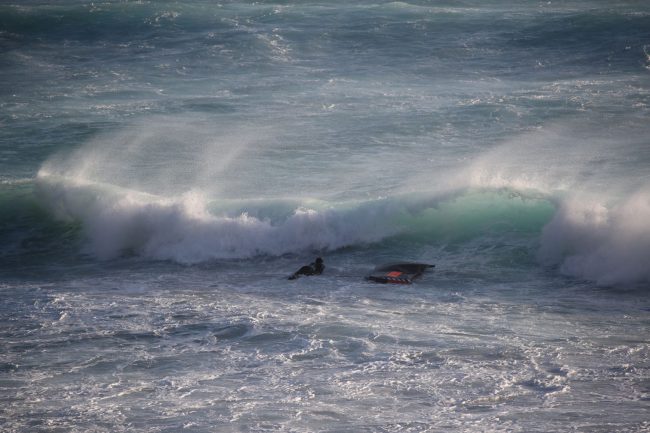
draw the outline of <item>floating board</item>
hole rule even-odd
[[[435,266],[435,265],[420,263],[392,263],[378,266],[375,269],[371,274],[366,277],[367,280],[379,283],[402,284],[410,284],[424,273],[424,271]]]

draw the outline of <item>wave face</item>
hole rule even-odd
[[[522,175],[519,169],[526,146],[519,145],[516,153],[510,145],[505,145],[479,157],[446,184],[446,189],[396,194],[371,200],[350,200],[341,202],[313,199],[225,199],[197,189],[182,194],[164,195],[143,192],[108,183],[108,177],[116,175],[115,166],[126,172],[132,171],[123,161],[123,155],[88,149],[77,152],[68,159],[56,158],[42,168],[37,181],[38,196],[60,219],[80,223],[87,242],[86,251],[101,259],[109,259],[132,253],[150,259],[195,263],[219,259],[234,259],[334,251],[344,248],[374,245],[380,250],[387,239],[394,243],[446,245],[476,241],[517,244],[526,238],[529,254],[535,254],[542,265],[557,266],[564,274],[595,281],[603,285],[648,282],[647,262],[650,256],[647,224],[650,206],[650,189],[642,186],[628,196],[614,200],[611,195],[561,190],[567,187],[570,178],[559,175],[577,166],[545,168],[546,182],[532,168]],[[544,154],[536,139],[528,137],[541,158],[554,158],[554,147]],[[579,159],[585,164],[582,153],[572,156],[564,152],[564,160]],[[544,133],[541,139],[548,145],[549,137]],[[131,177],[129,182],[142,184]]]
[[[211,200],[198,192],[184,194],[174,198],[165,198],[99,184],[83,183],[70,179],[43,175],[38,180],[39,195],[60,218],[81,222],[89,243],[88,250],[101,259],[111,259],[128,252],[148,258],[193,263],[218,259],[243,259],[262,255],[279,256],[284,254],[334,251],[342,248],[368,246],[389,239],[417,244],[432,244],[457,243],[496,233],[537,233],[549,216],[553,206],[545,199],[523,197],[511,191],[466,191],[443,197],[429,196],[423,194],[343,203],[330,203],[317,200],[302,201],[283,199],[256,201]]]
[[[216,128],[203,117],[158,117],[135,123],[118,132],[99,135],[74,151],[57,154],[43,164],[36,179],[36,201],[64,223],[63,234],[80,233],[84,252],[102,260],[132,255],[155,260],[168,260],[188,264],[219,260],[330,253],[347,249],[371,249],[380,254],[399,245],[403,253],[413,255],[426,245],[445,251],[470,250],[476,259],[488,251],[496,262],[557,268],[562,274],[607,285],[646,283],[648,279],[647,261],[650,257],[647,220],[650,190],[644,180],[643,127],[626,128],[626,138],[619,138],[622,129],[608,125],[606,130],[589,122],[558,123],[514,137],[463,162],[448,161],[433,173],[427,166],[383,177],[386,184],[370,185],[368,177],[375,173],[376,160],[357,160],[357,171],[350,173],[338,160],[322,158],[320,169],[332,175],[311,176],[316,166],[303,156],[291,167],[267,169],[274,156],[287,150],[272,128],[265,129],[266,135],[250,126],[231,129]],[[304,196],[296,195],[295,176],[299,178]],[[399,153],[388,153],[387,161],[398,159]]]

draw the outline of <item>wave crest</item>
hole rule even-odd
[[[558,267],[561,273],[605,285],[650,283],[650,229],[650,187],[641,188],[626,199],[614,204],[592,199],[585,193],[568,196],[526,195],[510,190],[461,190],[443,195],[413,195],[335,204],[312,200],[269,199],[265,200],[211,200],[204,194],[194,191],[173,197],[165,197],[102,184],[43,174],[37,179],[37,189],[42,200],[61,218],[80,222],[87,240],[87,251],[101,259],[110,259],[128,253],[150,259],[174,261],[189,264],[218,259],[244,259],[259,256],[279,256],[284,254],[323,251],[373,244],[391,239],[413,245],[447,245],[478,241],[486,245],[496,242],[503,246],[527,245],[532,257],[538,245],[537,258],[541,264]]]
[[[86,183],[44,174],[38,178],[39,193],[59,217],[81,221],[89,242],[89,252],[102,259],[114,258],[128,251],[147,258],[169,260],[185,263],[194,263],[213,259],[248,258],[260,255],[276,255],[309,250],[331,250],[357,244],[375,242],[395,232],[394,225],[389,218],[378,218],[379,223],[370,223],[373,214],[392,212],[383,205],[335,210],[315,201],[309,206],[298,206],[284,219],[277,221],[263,215],[277,213],[275,209],[256,209],[256,217],[245,211],[215,215],[209,211],[210,201],[199,192],[190,192],[174,198],[165,198],[106,185]],[[274,206],[285,206],[282,202]]]

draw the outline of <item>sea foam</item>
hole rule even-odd
[[[158,164],[154,155],[179,152],[174,143],[191,135],[181,121],[169,127],[160,122],[147,125],[145,135],[136,127],[120,134],[99,138],[70,155],[52,158],[42,166],[36,182],[41,199],[58,217],[80,222],[89,252],[100,259],[111,259],[126,253],[152,259],[191,263],[220,259],[242,259],[265,255],[278,256],[289,253],[320,252],[376,243],[401,234],[408,243],[442,245],[484,237],[485,241],[516,245],[516,237],[538,236],[538,251],[529,251],[543,265],[557,267],[563,274],[607,284],[650,282],[650,229],[650,186],[631,188],[628,180],[596,193],[604,178],[616,178],[618,164],[605,158],[612,140],[561,126],[538,129],[481,154],[463,167],[450,168],[435,179],[416,173],[412,184],[434,184],[436,188],[341,202],[296,196],[291,198],[227,199],[219,193],[228,187],[228,177],[222,174],[248,147],[256,145],[256,133],[228,134],[227,139],[215,140],[211,129],[189,142],[186,160],[176,168]],[[186,179],[174,188],[167,186],[170,179]],[[125,152],[108,152],[117,142]],[[626,158],[624,151],[617,158]]]
[[[543,264],[559,265],[561,273],[594,281],[605,285],[650,282],[650,185],[641,188],[617,204],[607,205],[597,200],[587,199],[583,196],[568,198],[561,202],[553,218],[544,228],[541,235],[541,245],[538,255]]]
[[[297,205],[288,217],[275,221],[243,211],[214,214],[209,211],[210,201],[204,194],[194,191],[174,197],[162,197],[105,185],[64,178],[41,173],[37,182],[41,198],[62,218],[81,221],[88,243],[89,252],[102,259],[110,259],[127,252],[154,259],[168,259],[183,263],[194,263],[214,259],[248,258],[260,255],[278,255],[314,250],[331,250],[357,244],[375,242],[396,231],[390,216],[399,214],[399,210],[392,210],[390,205],[382,202],[368,206],[335,209],[315,202]],[[237,209],[251,207],[251,213],[265,214],[264,210],[255,207],[255,203],[235,206]]]

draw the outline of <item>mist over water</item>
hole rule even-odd
[[[641,2],[572,1],[408,2],[71,2],[0,2],[0,338],[4,353],[0,355],[0,424],[3,431],[327,431],[338,432],[515,431],[639,432],[648,430],[650,238],[650,9]],[[377,264],[410,260],[437,265],[411,286],[375,285],[363,279]],[[290,274],[319,255],[326,259],[324,275],[287,281]]]
[[[623,173],[622,165],[641,156],[636,149],[643,149],[644,131],[627,129],[622,139],[616,125],[604,128],[574,119],[573,123],[556,124],[523,133],[465,160],[447,163],[441,173],[424,166],[420,173],[411,169],[404,178],[383,178],[381,187],[367,187],[360,195],[346,178],[344,169],[326,191],[318,191],[317,180],[301,166],[284,169],[297,177],[282,173],[278,183],[265,166],[271,158],[259,156],[285,146],[278,134],[239,125],[241,132],[229,132],[214,127],[206,119],[154,117],[117,132],[99,136],[68,155],[56,155],[40,167],[37,184],[39,195],[58,217],[81,222],[90,243],[88,251],[101,259],[114,258],[128,251],[150,258],[192,263],[222,258],[249,258],[257,256],[335,250],[346,247],[370,244],[401,234],[419,233],[428,242],[444,242],[448,220],[461,217],[454,208],[459,200],[466,207],[461,211],[475,216],[471,226],[464,226],[466,237],[483,236],[485,227],[499,222],[516,227],[524,212],[538,215],[531,229],[540,233],[540,246],[537,255],[540,265],[559,266],[559,272],[605,284],[648,282],[647,266],[650,256],[647,228],[650,190],[645,171]],[[341,171],[336,162],[324,160],[321,168],[331,174]],[[358,163],[361,173],[376,163],[375,159]],[[251,184],[258,186],[256,195],[249,189]],[[298,178],[303,185],[291,188]],[[502,206],[495,214],[491,208]]]

